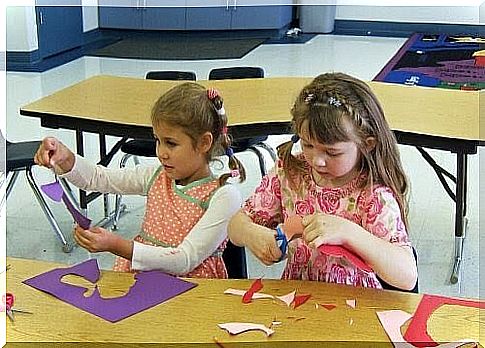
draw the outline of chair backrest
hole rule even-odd
[[[381,279],[382,278],[377,277],[381,284],[383,288],[383,289],[390,290],[395,290],[404,292],[417,293],[419,292],[419,286],[418,284],[419,282],[417,278],[416,283],[413,289],[409,290],[403,290],[395,287],[387,283]],[[412,249],[414,258],[417,266],[418,261],[417,257],[417,253],[414,247]]]
[[[232,242],[228,241],[225,249],[222,255],[228,273],[228,277],[232,279],[247,279],[247,268],[246,261],[245,248],[236,246]]]
[[[194,72],[188,71],[151,71],[146,74],[145,78],[147,79],[162,80],[182,80],[195,81],[196,79],[196,75]]]
[[[256,78],[264,78],[264,72],[263,68],[259,67],[230,67],[226,68],[217,68],[210,71],[208,80],[216,80],[233,79]]]

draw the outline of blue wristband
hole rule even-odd
[[[276,228],[277,234],[275,237],[275,238],[280,249],[282,253],[282,255],[279,261],[283,260],[285,258],[287,251],[288,241],[286,236],[280,226],[279,224]]]

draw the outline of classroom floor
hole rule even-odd
[[[282,45],[276,44],[260,46],[241,59],[197,61],[150,61],[84,57],[42,73],[28,73],[6,72],[7,108],[7,139],[11,141],[34,140],[49,135],[57,137],[73,149],[76,135],[71,131],[41,128],[38,119],[18,115],[20,106],[92,76],[102,74],[141,77],[149,70],[194,70],[199,79],[206,79],[211,68],[231,66],[263,66],[267,77],[290,76],[315,76],[322,72],[341,71],[365,80],[371,80],[406,40],[402,38],[388,38],[321,35],[304,44]],[[442,187],[435,174],[414,147],[400,145],[401,156],[411,183],[409,229],[412,241],[418,252],[420,292],[479,298],[479,155],[469,156],[468,196],[468,229],[460,282],[455,285],[449,284],[454,244],[454,204]],[[72,264],[94,257],[99,259],[102,268],[110,268],[114,257],[107,254],[91,254],[78,246],[69,254],[62,252],[60,244],[37,203],[24,175],[21,175],[7,203],[7,256],[33,258]],[[144,199],[140,197],[128,197],[125,201],[130,212],[122,218],[118,232],[128,239],[138,232],[143,212]],[[240,187],[244,197],[248,196],[260,179],[259,169],[256,157],[251,153],[239,154],[249,173],[249,180]],[[249,274],[251,278],[260,277],[279,278],[283,267],[283,263],[268,267],[259,263],[252,255],[248,255]],[[66,210],[60,205],[51,204],[58,221],[65,234],[70,234],[72,223]],[[430,150],[436,161],[454,174],[456,164],[454,154]],[[98,144],[96,135],[89,134],[85,139],[86,157],[97,161]],[[54,180],[49,170],[34,167],[34,175],[40,185]],[[103,209],[99,199],[89,206],[89,216],[96,221],[102,217]],[[287,136],[271,136],[267,142],[273,146],[287,139]],[[120,155],[111,162],[113,166],[119,163]],[[108,138],[108,145],[115,143],[116,138]],[[267,162],[269,167],[271,159],[268,155]]]

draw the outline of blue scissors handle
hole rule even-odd
[[[276,229],[277,234],[275,237],[275,238],[282,253],[282,255],[279,261],[283,260],[286,255],[287,251],[288,241],[286,236],[281,228],[281,227],[279,224]]]

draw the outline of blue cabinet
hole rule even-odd
[[[150,30],[170,30],[177,29],[181,30],[185,29],[185,7],[167,6],[158,6],[166,4],[158,0],[132,0],[125,2],[125,6],[119,6],[119,1],[107,0],[99,0],[99,28]]]
[[[219,30],[242,29],[281,29],[292,21],[293,0],[279,0],[277,5],[254,5],[248,1],[236,0],[183,0],[184,6],[167,5],[171,0],[130,0],[124,3],[129,7],[120,7],[115,0],[99,0],[99,28],[133,29],[154,30]]]
[[[234,7],[232,11],[231,29],[279,29],[290,23],[292,20],[292,13],[293,7],[289,5],[288,6],[282,5],[272,5],[270,6],[244,6]]]
[[[39,53],[40,58],[44,58],[65,51],[81,46],[82,42],[83,27],[82,20],[82,9],[80,0],[73,3],[72,6],[36,6],[37,30]],[[41,5],[41,2],[36,3]]]
[[[188,7],[186,11],[186,30],[226,30],[231,29],[231,25],[232,11],[229,7],[223,6],[225,7]]]

